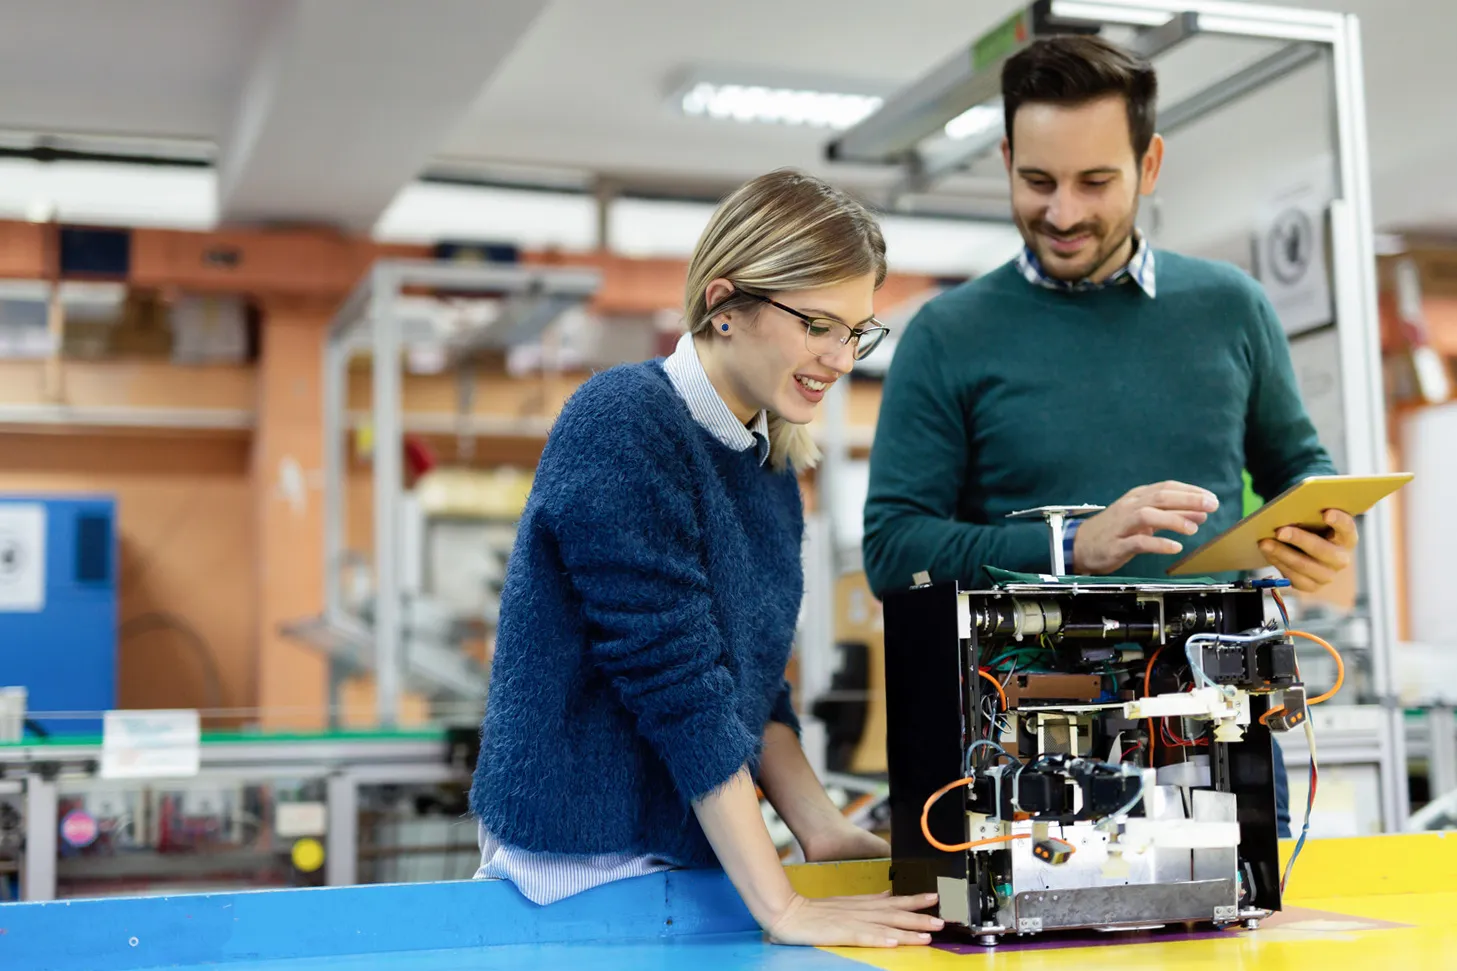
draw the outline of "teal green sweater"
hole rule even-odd
[[[1259,284],[1233,266],[1158,251],[1156,298],[1129,284],[1082,292],[1055,291],[1027,282],[1012,263],[930,300],[907,326],[887,374],[871,458],[863,553],[868,582],[877,594],[909,585],[916,571],[929,571],[932,579],[981,584],[983,564],[1032,573],[1051,569],[1047,528],[1041,521],[1006,520],[1009,511],[1049,504],[1110,504],[1133,487],[1173,478],[1214,491],[1222,505],[1193,537],[1175,536],[1187,551],[1240,519],[1243,469],[1249,468],[1256,493],[1270,498],[1308,475],[1334,471],[1300,399],[1283,331]],[[1173,556],[1144,554],[1118,571],[1120,575],[1163,577]]]

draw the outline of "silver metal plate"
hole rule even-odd
[[[967,880],[960,878],[937,876],[938,916],[947,923],[967,925],[971,922]]]
[[[1239,919],[1239,909],[1237,905],[1232,906],[1218,906],[1214,908],[1214,920],[1219,921],[1223,920],[1234,921]]]
[[[1222,879],[1238,875],[1238,847],[1225,847],[1214,849],[1196,849],[1192,851],[1192,879],[1197,880]],[[1237,797],[1232,793],[1197,789],[1192,791],[1192,817],[1197,822],[1217,822],[1228,823],[1237,822]]]
[[[1015,896],[1015,907],[1019,930],[1026,919],[1039,919],[1044,929],[1107,928],[1163,922],[1210,921],[1217,907],[1237,907],[1236,882],[1232,879],[1169,884],[1022,892]]]
[[[1191,852],[1187,849],[1171,848],[1150,848],[1140,853],[1124,853],[1121,862],[1114,860],[1110,866],[1109,836],[1089,823],[1079,823],[1064,827],[1052,826],[1051,834],[1072,844],[1076,850],[1064,863],[1054,865],[1033,856],[1032,840],[1015,840],[1011,845],[1014,892],[1124,886],[1140,884],[1185,882],[1192,878]],[[1163,818],[1182,818],[1182,807],[1176,795],[1172,801],[1160,799]],[[1232,876],[1235,869],[1231,868],[1224,876]]]

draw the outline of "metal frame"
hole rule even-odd
[[[977,104],[992,102],[999,94],[1000,67],[1007,58],[1039,37],[1054,33],[1099,31],[1106,27],[1132,27],[1138,31],[1133,46],[1152,57],[1200,35],[1285,42],[1275,53],[1160,112],[1160,131],[1182,128],[1318,60],[1328,70],[1334,89],[1335,195],[1331,208],[1335,317],[1339,344],[1348,472],[1371,475],[1386,471],[1383,379],[1379,343],[1373,224],[1359,20],[1353,15],[1211,0],[1174,0],[1162,4],[1133,0],[1035,0],[973,45],[972,53],[952,57],[826,145],[829,160],[889,166],[903,170],[901,191],[919,191],[1000,143],[1000,130],[937,154],[922,147],[934,142],[946,123]],[[1359,553],[1365,605],[1369,619],[1373,691],[1385,714],[1381,735],[1383,827],[1400,832],[1410,811],[1405,776],[1405,741],[1393,659],[1396,640],[1391,512],[1380,504],[1365,517]]]
[[[21,864],[21,899],[27,901],[54,900],[57,894],[58,808],[60,794],[96,786],[192,786],[285,778],[326,780],[327,804],[325,882],[332,887],[356,883],[359,789],[363,785],[445,783],[458,776],[458,770],[447,763],[447,740],[440,738],[399,738],[221,743],[203,744],[199,774],[183,779],[144,779],[105,783],[92,774],[102,752],[99,744],[24,746],[0,746],[0,765],[22,770],[17,781],[24,790],[26,839]]]
[[[331,658],[331,696],[338,692],[341,663],[375,671],[377,715],[380,726],[396,725],[401,694],[407,677],[430,690],[479,696],[484,692],[483,678],[460,658],[426,645],[412,645],[407,658],[402,648],[402,449],[406,423],[401,398],[401,352],[407,343],[442,343],[439,337],[410,318],[401,302],[408,288],[505,300],[505,310],[489,325],[443,341],[451,367],[462,366],[475,352],[504,349],[533,339],[563,312],[586,301],[601,287],[601,273],[593,269],[415,260],[385,260],[376,262],[343,304],[329,327],[323,365],[324,487],[323,491],[325,600],[323,617],[290,625],[287,632],[321,646]],[[353,357],[366,354],[372,357],[373,496],[375,617],[370,629],[345,609],[340,573],[345,552],[346,488],[347,370]]]

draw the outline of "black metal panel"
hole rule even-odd
[[[884,601],[886,706],[890,715],[887,726],[887,758],[891,809],[892,881],[895,894],[936,892],[938,877],[966,877],[966,854],[937,851],[923,837],[920,821],[925,801],[938,789],[962,776],[964,730],[963,681],[957,615],[957,586],[952,582],[888,593]],[[959,789],[943,797],[932,809],[927,820],[932,833],[944,843],[965,840],[965,789]]]
[[[1276,814],[1274,754],[1271,731],[1257,721],[1270,707],[1268,696],[1254,695],[1251,699],[1251,724],[1246,728],[1243,741],[1227,745],[1228,787],[1236,794],[1237,817],[1241,830],[1240,857],[1249,864],[1253,882],[1253,895],[1249,905],[1273,911],[1281,910],[1278,834]],[[1222,632],[1233,633],[1258,627],[1264,620],[1264,601],[1261,592],[1226,593],[1223,606],[1224,622]]]

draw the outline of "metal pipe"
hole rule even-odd
[[[1379,325],[1367,130],[1359,20],[1353,16],[1343,16],[1332,51],[1337,171],[1340,201],[1332,206],[1332,241],[1336,262],[1335,289],[1348,462],[1353,473],[1380,473],[1386,470],[1383,375],[1380,364]],[[1381,771],[1384,830],[1401,831],[1409,814],[1403,709],[1397,696],[1394,651],[1397,636],[1393,605],[1396,597],[1393,574],[1392,521],[1389,504],[1379,504],[1364,517],[1360,567],[1365,583],[1370,626],[1373,688],[1384,709],[1389,752]]]
[[[346,539],[345,534],[347,491],[343,485],[345,470],[345,388],[349,349],[347,340],[335,340],[332,334],[325,341],[321,394],[323,398],[323,517],[325,620],[331,624],[337,624],[344,611],[341,573]]]
[[[47,901],[56,899],[57,883],[56,878],[58,819],[56,783],[37,774],[28,774],[26,778],[25,817],[25,842],[21,899],[25,901]]]
[[[402,677],[399,554],[399,494],[402,489],[402,404],[400,398],[400,334],[394,310],[401,282],[393,269],[379,266],[373,271],[374,283],[369,312],[372,332],[374,516],[375,578],[374,634],[377,719],[380,727],[393,727],[397,722]]]
[[[327,886],[349,886],[358,883],[357,861],[358,839],[358,781],[348,771],[331,774],[326,781],[326,813],[327,819],[325,865],[325,882]]]
[[[1323,48],[1310,43],[1294,43],[1284,47],[1274,53],[1204,89],[1160,113],[1158,127],[1161,134],[1168,135],[1310,64],[1320,57]]]

